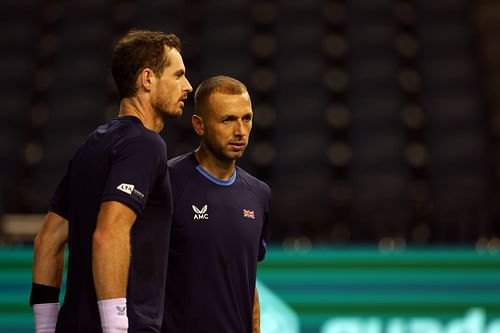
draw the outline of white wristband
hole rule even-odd
[[[44,303],[40,304],[33,304],[33,308],[35,323],[35,333],[51,333],[55,332],[59,309],[59,303]]]
[[[97,302],[101,321],[101,326],[104,333],[120,333],[127,332],[128,328],[128,322],[126,302],[126,298],[116,298],[112,299],[101,300]]]

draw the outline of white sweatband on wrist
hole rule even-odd
[[[33,308],[35,323],[35,333],[51,333],[55,332],[59,309],[59,303],[43,303],[39,304],[33,304]]]
[[[126,298],[116,298],[112,299],[101,300],[97,302],[101,321],[101,326],[104,333],[120,333],[127,332],[128,328],[128,322],[126,302]]]

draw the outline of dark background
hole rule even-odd
[[[175,32],[183,41],[183,56],[193,88],[210,75],[222,74],[234,76],[247,84],[252,97],[255,116],[250,147],[240,165],[269,184],[273,190],[272,241],[293,247],[307,247],[317,244],[339,245],[373,243],[390,248],[411,245],[461,244],[481,246],[500,243],[499,179],[500,171],[500,5],[499,1],[431,0],[264,0],[170,1],[148,0],[133,1],[115,0],[1,0],[0,5],[0,174],[1,214],[43,214],[71,155],[92,129],[117,114],[118,98],[109,70],[111,47],[120,35],[133,28]],[[189,123],[193,107],[192,94],[181,119],[168,121],[165,132],[170,158],[195,148],[198,141]]]

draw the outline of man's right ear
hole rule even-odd
[[[194,130],[197,134],[198,136],[202,136],[204,133],[204,121],[202,117],[198,115],[194,114],[192,117],[192,125]]]

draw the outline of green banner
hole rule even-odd
[[[265,261],[259,264],[258,279],[298,316],[300,332],[305,333],[484,333],[500,333],[500,253],[496,251],[477,251],[473,248],[426,248],[387,252],[375,248],[314,248],[308,251],[287,251],[277,248],[271,249]],[[272,333],[263,327],[262,333]]]
[[[259,264],[258,280],[261,308],[261,333],[477,333],[500,333],[500,252],[494,250],[478,251],[474,248],[426,248],[387,252],[381,251],[377,248],[316,248],[306,251],[289,251],[275,247],[269,250],[266,260]],[[19,333],[33,332],[33,317],[28,303],[31,281],[32,247],[2,247],[0,251],[0,332]]]

